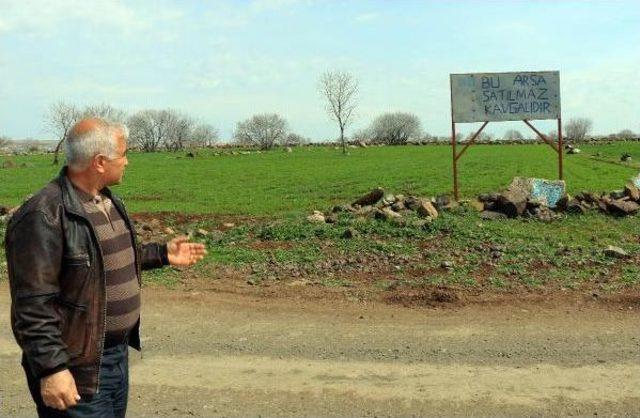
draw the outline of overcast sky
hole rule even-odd
[[[176,108],[218,128],[223,138],[230,137],[236,122],[257,113],[276,112],[287,118],[293,131],[315,139],[335,138],[339,131],[327,117],[317,90],[318,77],[324,70],[337,69],[351,72],[360,82],[360,102],[353,130],[367,126],[375,116],[387,111],[404,111],[418,114],[427,133],[450,136],[449,73],[543,70],[560,70],[563,118],[592,117],[595,134],[613,133],[626,128],[640,133],[640,1],[492,1],[321,1],[267,0],[245,1],[137,1],[76,0],[30,1],[0,0],[0,136],[47,138],[42,119],[50,104],[61,100],[81,105],[107,103],[131,112],[144,108]],[[486,129],[498,135],[513,126],[526,133],[524,124],[492,123]],[[536,122],[545,132],[552,128],[551,123]],[[471,130],[470,124],[460,129]]]

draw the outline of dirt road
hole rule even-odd
[[[214,292],[155,289],[145,289],[143,293],[144,358],[132,350],[130,416],[397,416],[472,415],[479,416],[556,415],[640,416],[640,336],[638,301],[609,307],[594,303],[530,303],[486,306],[472,305],[448,309],[408,308],[375,303],[351,302],[341,299],[321,300],[263,297]],[[19,364],[19,352],[9,331],[7,282],[0,284],[0,416],[34,416]]]

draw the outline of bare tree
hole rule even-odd
[[[79,120],[81,113],[75,105],[60,101],[50,106],[49,110],[45,117],[45,123],[47,131],[56,136],[58,141],[54,153],[53,165],[58,165],[58,157],[60,148],[71,127]]]
[[[107,120],[113,122],[124,123],[127,118],[126,112],[122,110],[105,103],[95,105],[90,105],[84,108],[81,113],[81,118],[90,117],[95,117]]]
[[[503,137],[503,140],[510,141],[519,141],[524,139],[523,135],[517,130],[513,129],[511,129],[506,131]]]
[[[337,122],[340,130],[340,139],[343,151],[346,155],[346,146],[344,134],[345,129],[352,121],[353,114],[357,104],[358,82],[352,75],[346,72],[336,71],[327,71],[320,77],[319,86],[319,91],[326,100],[326,109],[331,119]]]
[[[146,152],[156,152],[166,142],[171,129],[170,126],[172,122],[170,112],[166,110],[162,110],[147,109],[138,112],[130,117],[127,122],[129,129],[131,142]]]
[[[209,147],[216,143],[219,139],[219,135],[217,129],[212,126],[208,124],[203,123],[198,125],[193,129],[190,142],[195,146],[202,147]]]
[[[568,121],[564,128],[565,130],[565,136],[572,141],[577,142],[584,140],[589,132],[590,132],[592,127],[592,123],[591,119],[585,118],[573,118]]]
[[[258,114],[242,122],[238,122],[234,133],[234,137],[237,143],[244,145],[258,146],[261,150],[267,150],[271,148],[275,145],[283,142],[286,138],[288,128],[286,120],[276,114]]]
[[[164,142],[166,149],[175,152],[184,149],[186,145],[191,139],[193,130],[195,123],[190,117],[180,114],[172,110],[167,110],[166,120],[168,127],[167,137]]]
[[[294,133],[289,133],[286,137],[282,143],[282,145],[289,146],[298,146],[306,144],[310,142],[309,139],[304,137],[304,136]]]
[[[419,118],[415,115],[410,113],[397,112],[395,113],[387,113],[377,117],[371,125],[370,130],[373,142],[384,143],[390,145],[404,145],[410,140],[419,139],[423,135]]]
[[[369,126],[368,128],[360,129],[354,132],[351,136],[352,141],[355,141],[359,143],[368,143],[372,141],[373,135],[371,130]]]
[[[624,129],[619,132],[620,133],[615,134],[616,138],[621,139],[630,139],[635,137],[636,135],[632,130],[628,129]]]

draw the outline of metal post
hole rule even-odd
[[[453,110],[453,95],[452,80],[450,75],[450,88],[451,110],[452,138],[451,137],[452,148],[452,157],[453,179],[454,198],[457,202],[459,199],[458,185],[457,164],[456,139],[455,124]]]
[[[563,146],[562,125],[561,121],[561,117],[559,117],[558,120],[558,152],[559,174],[559,179],[563,181],[563,153],[564,151]]]
[[[454,197],[455,201],[459,201],[458,183],[457,168],[456,143],[456,139],[455,122],[452,121],[452,147],[453,175]]]

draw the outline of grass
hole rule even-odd
[[[204,238],[210,251],[205,261],[188,273],[209,277],[217,265],[239,270],[249,283],[258,285],[266,281],[310,277],[318,286],[350,289],[366,282],[381,291],[446,285],[474,289],[486,287],[499,291],[526,288],[597,289],[604,292],[615,292],[640,286],[640,223],[636,217],[614,218],[593,211],[583,216],[569,216],[551,223],[522,219],[510,219],[494,222],[481,220],[475,211],[466,208],[444,213],[430,224],[419,226],[410,218],[406,224],[373,220],[361,220],[342,213],[335,224],[311,224],[303,217],[313,209],[327,210],[333,205],[348,202],[378,185],[393,193],[434,195],[451,190],[450,148],[442,145],[352,149],[347,157],[330,148],[300,148],[289,154],[280,151],[216,156],[213,151],[202,151],[194,160],[172,153],[146,154],[132,153],[125,183],[116,187],[131,212],[176,212],[260,217]],[[504,188],[516,175],[556,178],[556,161],[553,152],[545,145],[482,145],[471,147],[460,162],[461,195],[468,197]],[[582,154],[565,156],[565,176],[569,192],[617,190],[639,170],[635,163],[619,163],[620,154],[627,152],[640,160],[640,142],[582,146]],[[15,157],[16,168],[0,169],[0,205],[14,205],[46,183],[59,169],[50,165],[50,156]],[[144,279],[173,288],[185,277],[182,271],[167,269],[149,273]],[[203,217],[182,226],[175,215],[165,215],[163,224],[186,229],[203,228],[213,232],[220,221]],[[601,250],[609,245],[620,246],[632,256],[627,259],[608,259]],[[348,227],[357,233],[353,239],[341,238]],[[0,279],[6,275],[6,266],[0,263]],[[493,257],[492,248],[500,248],[499,258]],[[0,237],[4,237],[4,226],[0,224]],[[444,261],[452,265],[447,269],[442,267]]]
[[[327,208],[334,204],[352,201],[357,196],[378,185],[393,193],[432,195],[450,192],[452,188],[451,171],[451,151],[449,146],[408,146],[404,147],[376,147],[350,150],[348,157],[329,147],[296,148],[292,154],[278,150],[262,153],[215,155],[213,150],[200,151],[195,159],[186,158],[183,153],[132,153],[124,183],[114,188],[125,201],[130,211],[143,212],[173,211],[177,212],[264,216],[280,216]],[[468,197],[506,187],[514,176],[557,177],[557,158],[547,145],[474,145],[459,162],[460,195]],[[598,146],[584,146],[582,154],[565,156],[565,175],[569,191],[574,193],[584,189],[599,191],[622,187],[626,179],[637,173],[636,165],[615,163],[622,151],[640,156],[640,143],[627,142]],[[17,168],[0,169],[0,204],[18,205],[26,195],[36,191],[58,172],[59,168],[51,165],[51,155],[12,157]],[[598,159],[590,158],[596,151],[602,154]],[[0,165],[6,157],[0,157]]]

